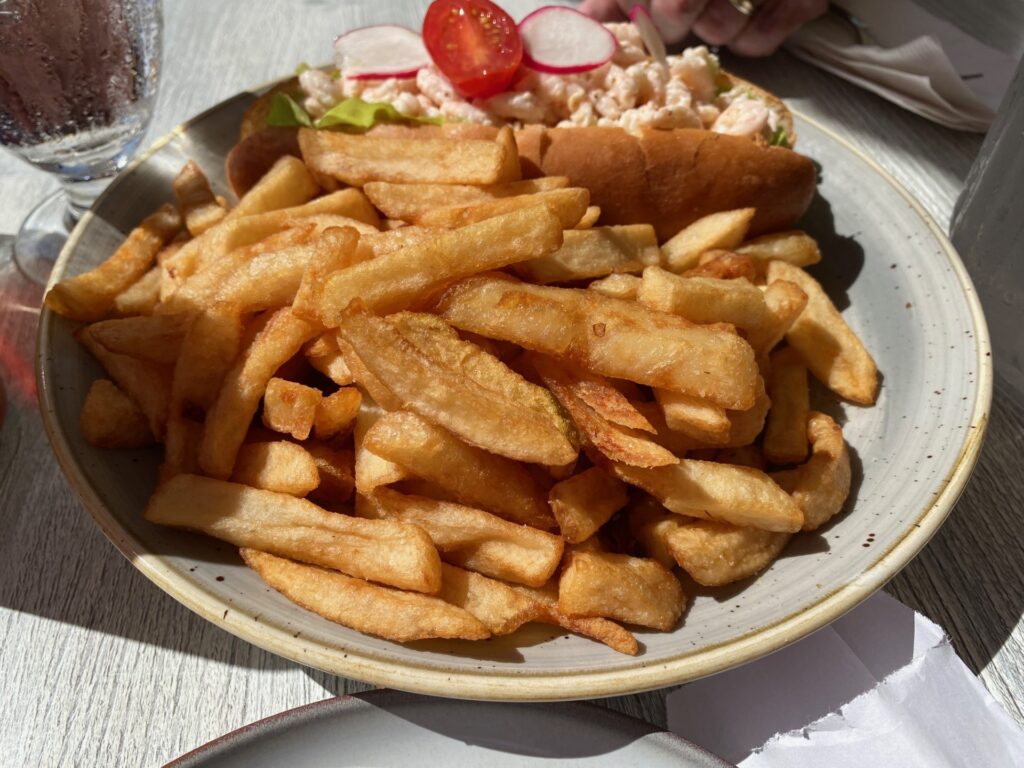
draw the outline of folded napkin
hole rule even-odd
[[[906,109],[943,125],[959,130],[985,132],[1013,75],[1016,63],[1012,58],[981,43],[951,24],[929,14],[908,0],[840,0],[834,10],[804,27],[787,41],[786,48],[799,58],[869,90]]]
[[[818,633],[765,658],[680,688],[668,695],[668,729],[745,768],[968,768],[1024,765],[1024,733],[959,659],[940,627],[882,592]]]

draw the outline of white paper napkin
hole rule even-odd
[[[856,23],[834,11],[807,25],[789,39],[785,46],[799,58],[869,90],[896,104],[936,122],[959,130],[983,132],[987,130],[1012,77],[1016,63],[1012,58],[981,43],[951,24],[929,14],[908,0],[841,0],[837,5],[846,10]]]
[[[968,768],[1024,765],[1024,733],[961,661],[938,626],[882,592],[818,633],[766,658],[682,687],[668,696],[668,729],[745,768]]]

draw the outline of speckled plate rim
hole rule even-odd
[[[907,524],[905,534],[856,577],[809,606],[761,628],[728,641],[684,652],[674,657],[651,662],[638,655],[635,665],[614,670],[554,671],[511,669],[507,672],[461,670],[387,659],[350,646],[341,651],[258,621],[242,607],[190,581],[123,528],[99,498],[79,466],[56,415],[55,391],[44,373],[44,352],[49,346],[54,314],[42,307],[36,353],[38,395],[44,426],[60,467],[102,532],[142,573],[166,593],[202,617],[241,638],[275,654],[330,673],[413,692],[460,699],[523,701],[552,701],[625,695],[691,681],[752,661],[780,649],[831,623],[874,593],[912,560],[944,522],[966,485],[980,453],[992,400],[993,372],[989,334],[980,301],[967,270],[946,235],[920,203],[885,169],[835,132],[795,109],[793,115],[817,129],[873,170],[906,201],[930,230],[953,272],[969,308],[977,351],[977,381],[970,421],[950,472],[936,487],[934,499]],[[116,192],[119,181],[196,122],[238,98],[259,93],[274,84],[269,83],[226,100],[184,122],[159,139],[124,169],[98,199]],[[92,215],[91,210],[79,221],[57,259],[46,290],[61,278]]]

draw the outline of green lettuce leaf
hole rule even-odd
[[[267,121],[268,125],[280,127],[292,127],[296,126],[313,127],[320,129],[339,129],[352,128],[366,130],[380,123],[443,124],[443,118],[427,118],[407,116],[397,111],[391,104],[367,102],[358,98],[347,98],[333,107],[320,118],[314,122],[302,106],[287,94],[277,92],[273,99]]]
[[[789,148],[789,138],[785,128],[779,125],[772,134],[769,140],[769,145]]]
[[[274,95],[267,118],[267,125],[277,127],[313,127],[313,122],[304,108],[293,99],[286,94],[279,92]]]

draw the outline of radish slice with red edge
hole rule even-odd
[[[420,35],[410,29],[395,25],[378,25],[355,29],[340,36],[335,40],[336,64],[344,77],[364,80],[414,77],[419,70],[431,64],[431,59]]]
[[[524,50],[524,64],[538,71],[554,74],[574,74],[596,69],[611,60],[618,47],[617,41],[613,34],[600,23],[574,9],[562,6],[546,6],[531,13],[522,20],[518,27]]]

